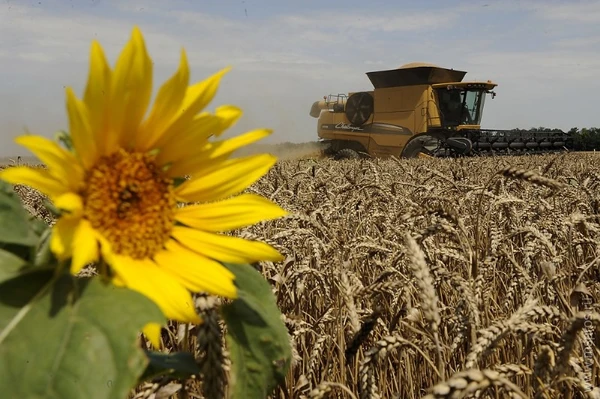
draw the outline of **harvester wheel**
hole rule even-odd
[[[356,151],[352,149],[346,148],[340,150],[336,153],[334,157],[336,160],[345,159],[359,159],[360,157],[359,153]]]
[[[432,136],[428,135],[421,135],[411,140],[405,147],[402,153],[402,158],[430,157],[434,157],[435,153],[439,146],[440,140]]]
[[[325,145],[327,146],[323,146],[321,151],[323,156],[326,157],[332,157],[335,155],[335,151],[334,148],[330,145]]]

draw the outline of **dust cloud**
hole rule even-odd
[[[287,160],[311,158],[320,158],[323,147],[322,143],[316,142],[294,143],[288,142],[273,144],[255,144],[239,150],[234,155],[235,157],[244,156],[262,153],[269,153],[274,155],[281,160]]]

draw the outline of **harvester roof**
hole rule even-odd
[[[415,85],[445,83],[448,82],[461,82],[467,72],[451,69],[443,68],[433,64],[423,63],[411,63],[400,66],[396,69],[379,71],[367,72],[368,77],[375,88],[382,88]]]

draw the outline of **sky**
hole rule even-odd
[[[464,80],[491,80],[499,85],[493,100],[488,96],[481,127],[499,129],[549,127],[565,129],[600,126],[598,103],[600,84],[600,2],[538,0],[404,1],[392,0],[266,1],[244,0],[226,1],[140,0],[124,1],[94,0],[0,0],[0,156],[28,155],[27,151],[13,143],[13,138],[26,132],[52,137],[57,130],[68,129],[65,105],[65,87],[71,86],[80,97],[88,75],[90,41],[97,39],[102,45],[112,66],[135,26],[140,26],[154,65],[154,92],[176,71],[181,49],[185,48],[191,68],[191,83],[202,80],[226,66],[232,66],[209,109],[225,104],[233,104],[245,110],[242,119],[224,137],[230,137],[255,128],[270,128],[275,131],[264,143],[315,141],[317,121],[308,115],[312,103],[325,95],[373,89],[365,72],[393,69],[410,62],[427,62],[468,72]]]

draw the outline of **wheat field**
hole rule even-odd
[[[600,166],[595,153],[486,158],[336,161],[321,159],[283,160],[249,190],[272,199],[292,213],[289,217],[258,224],[231,234],[269,242],[288,257],[281,263],[262,262],[256,265],[271,284],[289,331],[294,358],[285,382],[277,388],[272,398],[600,398],[600,335]],[[218,299],[199,295],[196,303],[206,322],[198,328],[173,324],[163,335],[165,351],[194,349],[204,375],[182,387],[162,380],[144,384],[132,392],[131,398],[207,398],[225,397],[229,363],[217,310]],[[39,194],[17,186],[30,212],[42,213]]]

